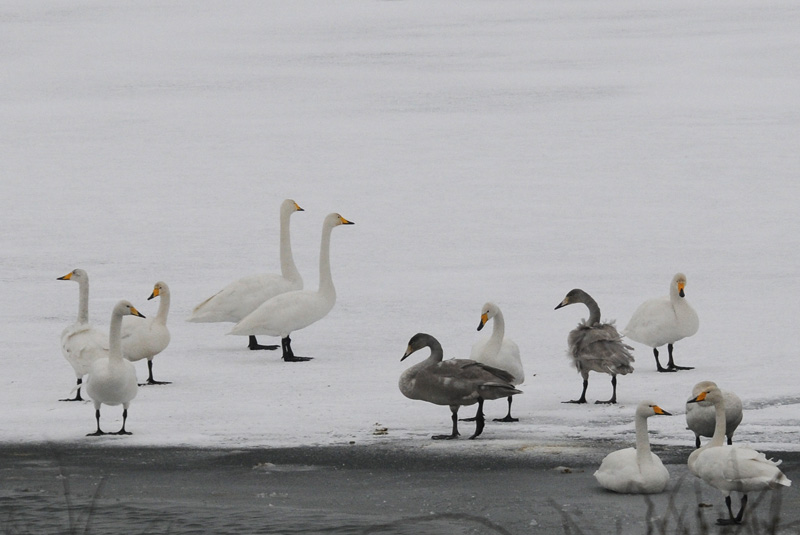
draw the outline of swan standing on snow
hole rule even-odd
[[[555,308],[556,309],[575,303],[584,303],[589,310],[590,316],[569,333],[568,340],[569,352],[575,366],[583,378],[583,390],[579,399],[563,402],[581,404],[586,403],[586,392],[588,385],[589,371],[611,374],[611,382],[613,389],[612,397],[606,401],[596,401],[596,404],[616,404],[616,376],[620,374],[624,375],[633,372],[634,357],[630,352],[633,348],[623,343],[620,335],[612,322],[600,323],[601,315],[599,306],[593,298],[581,289],[572,289]]]
[[[503,314],[498,306],[490,301],[483,306],[480,322],[477,330],[481,331],[489,320],[493,318],[493,331],[491,336],[474,344],[471,350],[470,359],[497,368],[504,370],[511,374],[513,378],[510,383],[515,386],[522,384],[524,380],[524,371],[520,356],[519,348],[514,341],[504,336],[505,327]],[[493,421],[515,422],[519,419],[511,417],[511,408],[513,396],[509,395],[507,399],[508,405],[508,414],[503,418],[497,418]]]
[[[128,408],[131,401],[137,394],[138,386],[135,369],[132,363],[122,357],[122,342],[121,338],[122,320],[124,315],[144,316],[136,310],[130,302],[124,300],[117,303],[112,312],[109,336],[109,352],[107,357],[96,360],[92,365],[88,375],[86,389],[87,393],[94,403],[97,426],[97,431],[86,436],[97,436],[105,434],[100,428],[100,409],[102,404],[123,406],[123,421],[121,429],[117,432],[111,434],[127,435],[132,434],[125,430]]]
[[[707,401],[713,404],[715,409],[715,427],[713,437],[709,443],[691,453],[688,459],[688,468],[692,473],[723,493],[730,518],[720,518],[716,522],[721,525],[739,524],[742,520],[747,502],[747,492],[774,489],[780,486],[790,486],[791,482],[777,467],[779,463],[766,458],[764,454],[750,448],[739,446],[725,445],[726,419],[724,396],[717,386],[713,385],[706,388],[688,402],[693,403]],[[742,493],[741,504],[738,514],[734,516],[731,506],[731,495],[734,491]]]
[[[99,358],[107,356],[108,350],[108,339],[105,334],[91,326],[88,319],[89,281],[87,273],[82,269],[76,269],[56,280],[70,280],[79,283],[79,301],[77,321],[64,329],[61,336],[61,347],[63,355],[73,368],[77,379],[77,393],[75,398],[66,398],[59,401],[83,401],[81,390],[84,375],[88,373],[92,363]]]
[[[699,330],[699,318],[694,310],[685,299],[686,276],[678,272],[671,281],[669,296],[647,300],[637,308],[623,332],[626,336],[635,341],[652,347],[659,373],[693,369],[693,367],[683,367],[675,365],[673,359],[673,344],[682,339],[693,335]],[[658,348],[665,344],[668,348],[669,360],[666,369],[660,364]]]
[[[441,344],[431,335],[419,333],[410,339],[407,349],[401,361],[416,351],[428,346],[431,350],[430,356],[422,362],[410,367],[401,374],[399,381],[399,389],[407,398],[426,401],[436,404],[449,406],[452,414],[452,433],[448,435],[434,435],[432,439],[453,439],[459,436],[457,425],[458,419],[457,414],[460,406],[478,404],[475,433],[469,439],[473,439],[480,435],[484,427],[485,421],[482,409],[484,400],[493,400],[521,393],[511,383],[513,376],[508,372],[467,359],[454,359],[443,361],[443,352]]]
[[[210,322],[239,322],[263,303],[279,294],[303,289],[303,281],[293,259],[290,236],[290,217],[293,213],[304,210],[292,200],[288,199],[282,202],[280,210],[280,252],[281,274],[262,274],[245,277],[233,282],[195,307],[188,321],[201,323]],[[262,345],[257,342],[256,336],[249,336],[249,350],[267,349],[272,350],[277,349],[278,345]]]
[[[318,291],[294,291],[278,295],[264,303],[234,326],[229,334],[238,335],[255,335],[264,334],[282,337],[282,357],[284,361],[290,362],[309,361],[309,357],[294,356],[291,346],[290,333],[306,327],[325,317],[335,305],[336,295],[331,273],[330,256],[331,231],[335,226],[355,224],[336,213],[330,213],[323,222],[319,264],[320,278]]]
[[[159,307],[156,315],[143,320],[135,317],[124,317],[122,325],[122,348],[124,357],[132,363],[142,359],[147,359],[148,371],[148,378],[145,384],[152,385],[170,384],[170,382],[153,380],[153,358],[167,347],[170,341],[170,333],[166,325],[170,304],[170,290],[166,283],[160,281],[155,284],[152,292],[147,300],[151,300],[156,297],[160,298]]]
[[[609,490],[620,493],[627,493],[650,494],[663,492],[669,480],[669,473],[658,456],[651,452],[648,436],[647,418],[656,415],[671,415],[652,402],[646,401],[639,404],[635,413],[636,447],[617,450],[607,455],[594,475],[600,485]]]
[[[701,447],[700,436],[712,437],[714,432],[716,422],[715,409],[712,403],[706,401],[686,403],[686,420],[688,428],[696,434],[696,449]],[[732,445],[732,437],[743,417],[743,411],[741,399],[735,393],[727,391],[722,391],[725,405],[727,445]],[[711,386],[718,386],[712,381],[702,381],[694,386],[692,393],[692,399]]]

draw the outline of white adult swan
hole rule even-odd
[[[485,421],[482,409],[484,400],[492,400],[522,393],[511,384],[513,377],[508,372],[467,359],[454,359],[443,361],[443,352],[441,344],[430,334],[418,333],[411,338],[401,361],[416,351],[428,346],[432,351],[427,359],[405,370],[401,375],[399,381],[399,389],[407,398],[449,406],[452,414],[452,433],[448,435],[434,435],[432,439],[453,439],[459,436],[457,425],[458,419],[457,414],[460,406],[478,404],[475,433],[469,439],[474,439],[482,433]]]
[[[290,236],[290,217],[293,213],[304,210],[294,201],[286,198],[280,206],[280,254],[281,274],[263,274],[253,275],[236,280],[195,307],[188,321],[201,323],[210,322],[230,322],[237,323],[269,299],[283,293],[303,289],[303,281],[293,259]],[[277,349],[277,345],[262,345],[257,342],[256,336],[249,336],[250,350],[268,349],[272,350]]]
[[[170,291],[168,285],[162,281],[156,282],[152,292],[148,299],[160,298],[158,310],[156,315],[143,320],[135,317],[124,317],[122,325],[122,348],[124,357],[132,363],[147,358],[148,372],[148,380],[142,384],[152,385],[170,384],[170,382],[153,380],[153,358],[167,347],[170,341],[170,333],[166,325],[170,306]]]
[[[712,403],[705,401],[690,403],[686,402],[686,420],[688,428],[696,434],[696,449],[701,446],[700,436],[712,437],[716,425],[715,409]],[[724,389],[723,394],[725,407],[727,444],[732,445],[732,437],[743,417],[742,400],[734,393]],[[703,381],[696,384],[692,391],[691,398],[693,399],[705,389],[711,386],[717,386],[713,381]]]
[[[699,330],[699,319],[697,314],[685,299],[686,275],[677,272],[670,283],[669,296],[647,300],[637,308],[623,332],[626,336],[635,341],[653,348],[658,372],[673,372],[679,370],[693,369],[693,367],[683,367],[675,365],[673,359],[673,344],[682,339],[693,335]],[[665,344],[668,348],[669,360],[666,369],[660,364],[658,348]]]
[[[583,378],[583,390],[579,399],[563,402],[567,403],[586,403],[589,371],[611,374],[611,382],[613,389],[612,397],[606,401],[596,401],[597,404],[616,404],[616,376],[620,374],[624,375],[633,372],[634,357],[630,352],[633,348],[622,342],[622,338],[616,329],[613,322],[600,323],[601,315],[599,306],[593,298],[581,289],[572,289],[555,308],[556,310],[567,305],[575,303],[584,303],[589,310],[590,316],[569,333],[568,340],[569,353],[575,366]]]
[[[479,324],[477,330],[481,331],[489,320],[493,318],[493,330],[491,336],[477,342],[472,346],[470,359],[490,366],[504,370],[511,374],[514,378],[509,382],[516,387],[524,382],[524,372],[518,345],[512,340],[505,336],[505,326],[503,314],[498,306],[490,301],[483,306]],[[508,396],[508,414],[503,418],[495,418],[494,421],[511,422],[519,421],[511,416],[511,408],[513,396]]]
[[[253,335],[266,334],[272,336],[280,336],[282,340],[282,359],[289,362],[308,361],[309,357],[294,356],[291,346],[290,333],[306,327],[325,317],[335,305],[336,295],[331,273],[330,252],[331,231],[335,226],[355,224],[336,213],[331,213],[323,220],[319,263],[320,277],[318,291],[301,290],[284,293],[274,297],[264,303],[234,326],[229,334],[240,335]]]
[[[130,302],[124,300],[117,303],[113,310],[111,317],[109,336],[109,352],[108,357],[98,359],[92,365],[88,375],[86,389],[87,393],[94,403],[97,426],[97,431],[86,436],[97,436],[105,434],[100,428],[100,409],[102,404],[123,406],[123,421],[121,429],[117,432],[111,434],[127,435],[132,434],[125,430],[128,408],[131,401],[137,394],[138,387],[135,369],[132,363],[123,358],[121,337],[122,319],[124,315],[133,315],[145,318],[142,314],[137,311]]]
[[[81,390],[84,375],[88,373],[92,363],[97,359],[107,356],[108,350],[108,337],[102,332],[91,326],[88,319],[89,283],[88,274],[82,269],[76,269],[56,280],[70,280],[79,283],[79,301],[77,321],[64,329],[61,335],[61,348],[64,356],[74,370],[77,381],[77,392],[75,397],[59,400],[62,401],[83,401]]]
[[[719,518],[716,523],[723,525],[736,524],[741,523],[747,501],[747,492],[778,488],[782,486],[790,486],[791,482],[778,468],[779,463],[767,458],[764,454],[750,448],[738,445],[725,445],[726,423],[724,396],[717,386],[709,386],[688,402],[693,403],[707,401],[713,404],[715,409],[715,428],[713,436],[709,443],[691,453],[688,459],[688,468],[692,473],[723,493],[730,518]],[[731,491],[742,492],[741,505],[738,514],[734,516],[731,506]]]
[[[656,415],[671,415],[652,402],[644,401],[638,405],[635,415],[636,447],[617,450],[607,455],[594,475],[599,484],[609,490],[620,493],[648,494],[659,493],[665,489],[669,479],[669,473],[658,456],[651,452],[648,436],[647,418]]]

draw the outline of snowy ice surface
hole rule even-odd
[[[684,404],[695,382],[710,379],[740,395],[747,411],[735,438],[762,449],[800,450],[798,347],[800,228],[798,164],[800,12],[794,1],[733,0],[729,2],[550,1],[123,2],[10,0],[0,8],[0,171],[2,175],[0,254],[2,365],[0,441],[241,447],[380,443],[400,447],[509,452],[592,446],[598,438],[633,442],[633,413],[639,400],[651,398],[676,416],[651,420],[654,443],[690,446],[694,436],[685,429]],[[129,411],[129,437],[84,437],[95,428],[91,403],[60,403],[74,385],[73,372],[59,351],[60,332],[77,314],[77,284],[55,280],[77,266],[90,273],[90,320],[106,330],[114,302],[128,298],[146,315],[155,314],[158,300],[146,301],[156,280],[165,280],[172,290],[171,344],[155,361],[155,377],[174,384],[141,388]],[[292,216],[293,248],[307,289],[317,288],[320,227],[325,214],[336,211],[357,224],[333,230],[332,262],[338,302],[328,317],[292,336],[295,353],[315,357],[308,363],[282,363],[277,352],[248,352],[245,337],[226,336],[232,325],[186,323],[192,307],[239,276],[278,271],[278,206],[293,197],[306,211]],[[449,409],[405,398],[396,387],[400,373],[424,354],[399,362],[410,336],[422,330],[439,338],[448,357],[465,358],[476,339],[481,305],[488,299],[500,304],[509,336],[521,347],[527,378],[513,406],[519,424],[488,423],[480,440],[440,443],[428,437],[450,431]],[[698,334],[676,344],[675,361],[697,369],[658,375],[650,349],[635,343],[636,372],[619,378],[617,407],[592,404],[611,395],[608,375],[591,374],[587,406],[561,404],[580,395],[581,379],[566,357],[566,335],[588,313],[582,305],[553,310],[570,288],[584,288],[622,329],[641,300],[665,294],[676,271],[688,274],[687,296],[702,320]],[[117,407],[102,409],[104,429],[117,430],[122,411]],[[487,418],[505,415],[505,400],[486,403]],[[461,423],[464,438],[473,424]]]

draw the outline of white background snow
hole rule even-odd
[[[695,382],[708,379],[739,394],[747,408],[737,439],[763,449],[797,450],[800,424],[798,379],[799,245],[800,10],[794,1],[733,0],[728,2],[540,1],[129,2],[8,0],[0,8],[0,194],[1,440],[8,441],[240,447],[379,443],[393,446],[517,452],[589,446],[598,438],[633,442],[632,412],[639,400],[651,398],[676,416],[650,420],[654,443],[691,446],[694,436],[685,429],[684,404]],[[173,385],[141,388],[130,408],[129,437],[84,437],[95,428],[91,403],[63,403],[75,380],[60,352],[60,332],[77,317],[77,284],[55,280],[78,266],[90,273],[90,321],[106,330],[114,302],[128,298],[146,315],[155,314],[158,302],[146,301],[156,280],[165,280],[172,290],[171,345],[155,359],[155,377]],[[226,336],[231,324],[187,324],[192,307],[241,275],[278,271],[278,206],[289,197],[306,210],[292,217],[293,249],[307,289],[317,287],[320,226],[325,214],[336,211],[357,224],[333,230],[332,264],[339,301],[326,319],[293,335],[295,353],[315,357],[310,363],[283,364],[277,352],[248,352],[244,337]],[[425,355],[399,362],[410,336],[423,330],[439,338],[448,357],[465,358],[476,339],[481,305],[491,299],[505,312],[507,334],[521,347],[527,378],[513,406],[519,424],[488,423],[480,440],[441,444],[428,437],[449,431],[449,409],[403,398],[396,385],[402,371]],[[698,334],[676,344],[675,361],[696,370],[658,375],[650,349],[635,343],[635,373],[619,378],[617,407],[592,404],[611,395],[609,377],[592,373],[586,406],[561,404],[580,395],[581,380],[566,356],[566,335],[588,313],[582,305],[553,310],[568,290],[579,286],[598,299],[604,317],[624,326],[640,301],[667,293],[670,278],[680,270],[688,275],[687,297],[702,319]],[[121,409],[103,408],[103,428],[118,428]],[[488,418],[505,415],[504,400],[486,404]]]

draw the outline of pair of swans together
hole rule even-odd
[[[713,382],[705,381],[695,386],[692,397],[687,403],[687,422],[695,426],[707,419],[703,410],[694,408],[696,404],[713,405],[714,417],[714,431],[711,441],[690,454],[687,464],[690,472],[723,493],[730,517],[717,519],[718,524],[724,525],[741,523],[747,501],[747,492],[790,486],[791,482],[778,468],[779,463],[768,459],[764,454],[744,446],[734,446],[730,444],[731,431],[726,428],[730,415],[726,413],[726,399],[738,399],[727,396]],[[622,493],[658,493],[664,490],[669,480],[669,474],[660,459],[650,451],[646,419],[654,415],[670,415],[652,402],[642,402],[637,408],[635,421],[636,433],[636,447],[615,451],[604,458],[599,469],[593,474],[602,487]],[[733,514],[730,494],[735,491],[742,493],[741,505],[738,514]],[[724,443],[728,434],[728,444]]]
[[[584,303],[589,310],[590,316],[569,333],[568,340],[569,353],[576,368],[583,378],[583,389],[580,397],[567,403],[586,403],[586,393],[590,371],[609,374],[612,378],[612,397],[608,400],[595,403],[616,403],[616,376],[632,373],[634,358],[631,352],[633,348],[622,341],[622,337],[612,322],[601,322],[600,308],[595,300],[587,293],[579,288],[570,291],[555,309],[576,303]],[[681,339],[695,334],[700,326],[698,316],[685,299],[686,276],[679,272],[672,278],[669,297],[650,299],[641,304],[634,313],[623,333],[633,340],[653,347],[658,372],[674,371],[692,368],[676,366],[673,359],[673,344]],[[660,365],[658,347],[668,344],[669,360],[666,368]]]
[[[212,322],[236,322],[230,334],[248,336],[250,350],[277,349],[277,345],[263,345],[258,343],[256,335],[267,335],[281,337],[282,359],[288,362],[309,361],[309,357],[296,356],[291,347],[290,333],[306,327],[325,317],[335,305],[336,295],[331,273],[330,256],[330,242],[332,229],[340,225],[350,225],[354,223],[335,213],[330,214],[323,220],[319,265],[319,289],[315,291],[304,291],[302,278],[293,260],[289,227],[290,217],[294,212],[304,211],[294,200],[286,199],[280,207],[280,254],[281,274],[262,274],[249,276],[236,280],[195,307],[188,321],[201,323]]]
[[[84,376],[88,375],[86,391],[95,404],[97,425],[96,435],[102,434],[99,423],[101,404],[112,405],[123,405],[123,424],[119,434],[130,434],[125,432],[128,404],[135,397],[138,387],[135,370],[131,362],[147,359],[149,376],[146,384],[167,384],[153,379],[153,358],[167,347],[171,338],[166,324],[170,303],[170,291],[166,283],[160,281],[156,283],[149,299],[160,297],[157,315],[146,319],[122,318],[126,316],[136,316],[146,318],[127,301],[121,301],[113,308],[108,338],[88,322],[89,277],[83,269],[77,269],[58,279],[75,281],[79,284],[79,304],[77,321],[62,331],[62,352],[73,368],[77,379],[76,396],[62,401],[82,401],[81,390]]]

